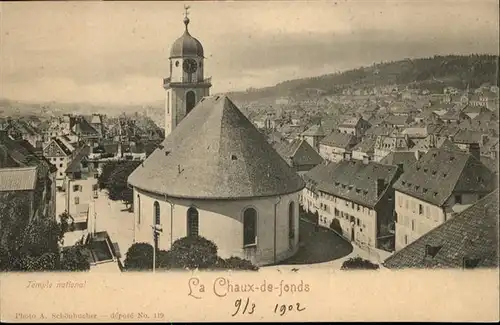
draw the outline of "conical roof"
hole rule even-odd
[[[128,177],[129,184],[140,189],[168,196],[184,198],[215,199],[231,199],[273,196],[297,192],[305,187],[303,180],[280,156],[265,138],[241,112],[227,96],[213,96],[203,98],[153,153]]]

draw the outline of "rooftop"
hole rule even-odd
[[[334,147],[349,149],[353,146],[355,145],[355,139],[356,139],[353,135],[334,131],[320,141],[320,144],[329,146]]]
[[[465,192],[488,193],[492,191],[496,188],[495,178],[492,172],[481,162],[471,155],[467,153],[440,148],[438,149],[431,149],[417,162],[406,169],[394,186],[396,190],[438,206],[443,206],[450,196],[455,192]]]
[[[305,174],[307,178],[317,182],[317,190],[351,201],[353,201],[365,206],[372,207],[378,203],[382,194],[392,183],[397,175],[398,168],[394,166],[385,165],[374,162],[365,163],[357,160],[344,160],[334,164],[316,166],[317,170],[312,170]],[[379,179],[384,179],[383,189],[379,193],[377,190],[377,184]]]
[[[256,129],[227,96],[210,96],[202,99],[153,153],[128,177],[129,184],[143,190],[175,197],[206,199],[235,199],[273,196],[298,192],[305,186],[304,182],[267,141],[266,137]]]
[[[279,142],[274,144],[274,147],[281,156],[290,166],[315,165],[319,164],[323,162],[323,158],[313,149],[307,141],[303,140],[295,139],[291,143],[285,142]]]
[[[491,267],[499,267],[499,261],[498,238],[499,220],[498,213],[499,209],[498,200],[499,193],[497,189],[470,207],[424,235],[390,257],[383,263],[385,267],[392,269],[411,268],[436,268]]]
[[[37,167],[17,167],[13,168],[0,168],[0,191],[19,191],[34,190],[35,188],[37,177]]]

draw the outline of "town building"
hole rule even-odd
[[[29,202],[30,218],[36,218],[40,216],[51,218],[55,218],[56,210],[56,183],[55,179],[57,169],[48,160],[43,157],[41,150],[33,147],[30,143],[25,140],[14,140],[9,137],[5,131],[0,131],[0,170],[4,171],[0,183],[3,193],[0,201],[8,202],[21,191],[23,192],[22,196]],[[33,184],[33,176],[35,180]]]
[[[66,176],[65,172],[68,166],[72,159],[75,148],[61,137],[55,137],[47,144],[43,150],[44,157],[48,159],[57,169],[56,176],[56,185],[59,190],[64,190],[64,181]]]
[[[374,160],[379,161],[386,157],[389,153],[397,151],[408,151],[414,146],[414,142],[410,139],[409,139],[408,135],[392,135],[390,136],[378,136],[375,142],[374,151]]]
[[[305,185],[303,180],[283,159],[269,143],[265,137],[226,96],[203,97],[198,104],[166,138],[162,144],[129,176],[128,183],[133,187],[135,222],[135,242],[149,242],[159,249],[168,250],[176,239],[191,235],[202,236],[216,243],[220,257],[236,256],[247,259],[257,265],[274,263],[292,256],[298,250],[299,222],[299,195]],[[152,226],[161,227],[162,232],[153,237]]]
[[[357,116],[358,117],[354,117],[348,118],[341,123],[338,128],[339,132],[342,133],[351,134],[357,137],[362,137],[366,131],[367,130],[371,127],[371,124],[365,120],[361,117]]]
[[[308,142],[304,140],[296,139],[290,143],[286,142],[282,142],[276,143],[273,146],[280,155],[288,164],[291,167],[300,175],[302,175],[313,168],[317,165],[322,163],[323,159],[316,150],[314,150]]]
[[[376,137],[370,136],[367,136],[363,137],[362,141],[352,148],[352,157],[353,159],[362,160],[366,157],[369,157],[369,159],[373,159],[374,155],[374,151],[375,147]]]
[[[170,62],[170,72],[169,77],[163,79],[163,86],[166,92],[165,105],[165,136],[167,136],[194,107],[202,98],[209,95],[209,90],[211,86],[211,78],[204,78],[204,50],[201,42],[189,34],[188,27],[190,20],[186,15],[184,19],[185,30],[183,35],[174,42],[171,48],[169,60]]]
[[[406,170],[394,185],[396,192],[396,211],[397,217],[396,228],[396,251],[401,249],[452,217],[456,214],[486,195],[496,188],[496,179],[493,174],[479,159],[468,153],[442,148],[436,149],[431,149]]]
[[[499,264],[498,234],[499,222],[499,201],[498,197],[499,193],[497,189],[451,219],[438,226],[386,259],[383,264],[386,268],[393,269],[419,268],[436,269],[461,268],[465,269],[482,268],[498,268]]]
[[[95,198],[97,198],[98,184],[98,171],[94,169],[93,165],[88,162],[88,156],[90,151],[88,146],[84,146],[75,154],[74,158],[69,165],[66,170],[65,193],[66,191],[66,210],[73,218],[74,223],[82,225],[86,227],[92,204]]]
[[[328,160],[335,162],[342,160],[347,155],[352,155],[352,149],[357,143],[357,139],[355,135],[349,134],[334,131],[321,140],[319,146],[319,152],[322,158]]]
[[[352,160],[343,160],[331,165],[316,167],[321,170],[321,174],[314,170],[306,174],[308,178],[315,177],[315,188],[314,192],[318,192],[316,203],[321,225],[335,230],[349,240],[355,242],[360,246],[372,247],[390,251],[394,250],[394,191],[392,186],[402,171],[399,167],[379,164],[366,159],[362,161]],[[304,193],[305,198],[310,194]]]
[[[318,152],[319,152],[319,148],[320,142],[325,136],[326,135],[321,123],[313,125],[305,131],[300,134],[300,138],[308,142],[310,146],[316,150]]]

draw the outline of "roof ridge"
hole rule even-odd
[[[23,167],[12,167],[0,168],[0,172],[18,171],[23,170],[35,170],[39,167],[37,166],[25,166]]]

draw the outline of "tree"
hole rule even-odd
[[[335,218],[331,221],[330,228],[340,234],[342,234],[342,228],[339,220]]]
[[[130,270],[149,270],[153,268],[153,246],[147,243],[134,243],[128,250],[126,254],[126,258],[124,264],[125,269]]]
[[[247,270],[254,271],[258,270],[258,267],[254,265],[248,260],[233,256],[227,259],[223,260],[223,264],[221,265],[223,269],[240,270]],[[219,263],[221,262],[220,260]]]
[[[354,257],[344,261],[341,267],[341,270],[375,270],[379,269],[379,265],[371,262],[369,260],[363,259],[360,257]]]
[[[86,248],[80,245],[76,245],[63,250],[62,254],[61,263],[61,270],[66,271],[86,271],[90,269],[90,264],[87,257],[84,252]]]
[[[202,269],[209,268],[215,266],[218,258],[217,253],[217,245],[211,241],[200,236],[188,236],[177,240],[173,244],[171,250],[171,262],[173,267],[178,268],[197,269],[195,268]]]
[[[115,164],[117,165],[111,165],[115,167],[110,173],[105,185],[108,191],[108,195],[109,199],[114,200],[119,200],[123,201],[127,206],[132,204],[133,200],[133,191],[128,187],[128,183],[127,181],[130,174],[140,165],[141,161],[125,161]],[[105,178],[103,176],[103,181]]]
[[[117,168],[118,162],[114,161],[110,161],[105,164],[104,165],[100,174],[98,178],[98,184],[100,189],[104,189],[108,187],[107,186],[109,179],[115,169]]]

